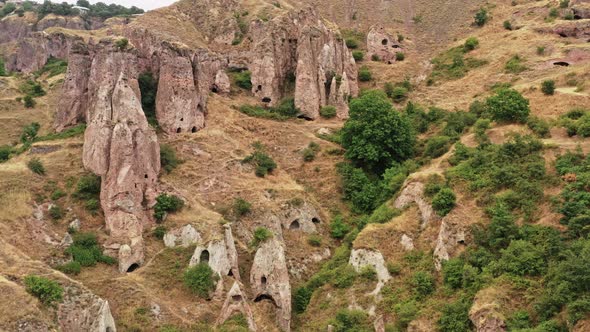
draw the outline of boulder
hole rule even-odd
[[[477,332],[499,332],[506,331],[506,326],[505,319],[501,311],[503,307],[501,300],[502,297],[509,301],[509,298],[504,295],[506,294],[497,294],[498,290],[491,288],[487,288],[479,291],[476,295],[472,306],[469,312],[469,318],[474,325]]]
[[[192,225],[188,224],[184,226],[170,231],[165,234],[163,239],[166,247],[174,247],[178,246],[187,247],[191,245],[197,244],[202,241],[201,237],[198,231],[192,226]]]
[[[429,202],[423,197],[424,188],[424,184],[421,182],[409,182],[404,188],[394,203],[394,208],[402,209],[406,207],[412,203],[416,203],[420,211],[422,219],[421,228],[424,228],[430,222],[438,218]]]
[[[277,325],[284,331],[290,331],[291,309],[291,290],[283,243],[274,236],[260,245],[255,255],[250,274],[250,284],[254,297],[254,302],[266,300],[271,302],[276,308],[277,312]]]
[[[231,276],[238,280],[240,280],[237,251],[235,247],[233,236],[229,225],[224,225],[224,234],[222,239],[209,241],[206,245],[197,245],[188,265],[193,266],[205,261],[211,268],[211,269],[221,277],[227,276]],[[220,283],[224,280],[220,277]]]
[[[353,249],[349,260],[349,264],[359,273],[365,266],[370,266],[374,268],[377,274],[378,283],[375,290],[371,293],[375,295],[378,294],[383,286],[391,277],[387,269],[384,258],[380,252],[366,249]]]

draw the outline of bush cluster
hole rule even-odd
[[[272,237],[273,235],[271,231],[264,227],[258,227],[254,230],[253,234],[253,238],[250,244],[251,247],[256,248],[261,244]]]
[[[45,305],[51,305],[55,302],[61,302],[63,298],[63,293],[64,291],[61,285],[55,281],[49,279],[45,277],[33,275],[28,275],[24,278],[24,282],[27,292],[36,297]]]
[[[218,277],[207,263],[202,262],[190,268],[184,273],[183,280],[185,285],[191,292],[195,294],[201,298],[208,299],[211,291],[215,289],[216,282]]]
[[[115,259],[109,256],[103,254],[98,243],[97,236],[93,233],[75,233],[73,236],[73,244],[64,251],[71,256],[72,262],[59,266],[58,269],[66,273],[71,273],[75,274],[79,273],[81,267],[87,267],[94,266],[98,263],[103,263],[111,265],[116,263]]]
[[[271,157],[266,153],[263,145],[259,143],[255,143],[253,146],[255,151],[251,154],[242,160],[242,163],[247,163],[251,164],[255,166],[255,172],[256,176],[260,177],[264,177],[268,174],[272,173],[275,168],[276,170],[277,165]]]
[[[297,117],[300,112],[295,106],[293,98],[288,98],[281,101],[279,105],[275,107],[264,107],[253,105],[243,105],[239,107],[239,111],[249,116],[261,118],[265,118],[280,121],[282,121]]]
[[[181,210],[184,205],[184,201],[180,198],[174,195],[160,194],[156,199],[156,203],[154,206],[154,218],[160,222],[164,220],[165,216],[169,213],[173,213]]]
[[[176,154],[176,150],[171,146],[167,144],[160,144],[160,162],[161,166],[167,173],[171,173],[181,162],[178,158]]]
[[[27,162],[27,167],[34,173],[40,175],[45,175],[46,171],[44,166],[42,162],[38,157],[34,157]]]

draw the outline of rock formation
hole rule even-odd
[[[271,238],[260,245],[255,255],[250,274],[250,285],[253,293],[255,302],[266,300],[271,301],[277,309],[277,323],[282,330],[286,331],[290,331],[291,310],[291,289],[289,281],[289,275],[286,263],[284,246],[281,241],[275,238]]]
[[[188,247],[188,246],[200,243],[202,241],[201,237],[199,233],[192,225],[188,224],[184,226],[170,231],[165,234],[163,239],[166,247],[174,247],[179,246]]]
[[[346,117],[348,112],[347,104],[342,101],[358,94],[357,74],[354,59],[342,39],[338,37],[336,32],[327,27],[312,8],[284,15],[266,24],[258,22],[252,25],[253,55],[249,68],[252,73],[252,91],[261,101],[270,105],[276,105],[286,94],[287,87],[295,81],[295,105],[304,117],[311,119],[317,118],[321,107],[332,103],[339,108],[339,116]]]
[[[383,26],[378,25],[371,27],[367,35],[367,57],[373,59],[371,58],[377,57],[382,61],[390,64],[396,61],[396,53],[403,52],[403,49],[397,38],[387,32]]]
[[[216,322],[216,326],[222,324],[229,318],[234,314],[240,313],[244,315],[247,320],[250,331],[256,331],[257,329],[250,306],[247,302],[238,282],[236,280],[227,295],[219,316]]]
[[[101,203],[105,216],[106,225],[111,237],[108,247],[111,252],[117,250],[119,259],[119,270],[123,273],[135,264],[140,265],[143,261],[143,246],[142,233],[144,225],[150,224],[150,217],[146,210],[152,206],[155,200],[157,179],[160,168],[159,146],[155,132],[148,124],[141,107],[136,69],[136,58],[132,52],[119,51],[112,43],[104,41],[93,58],[88,87],[88,111],[86,117],[88,124],[85,134],[83,160],[85,167],[102,177]]]
[[[369,266],[373,267],[377,274],[378,283],[375,289],[371,294],[378,294],[383,286],[387,281],[391,279],[391,276],[388,271],[383,256],[380,252],[371,250],[363,249],[353,249],[349,260],[349,264],[359,273],[364,267]]]
[[[189,266],[193,266],[203,262],[207,263],[215,273],[216,273],[221,277],[228,276],[233,276],[236,280],[240,280],[240,277],[238,265],[238,257],[234,242],[233,236],[229,225],[225,225],[223,238],[209,241],[206,245],[198,244],[189,262]],[[220,278],[220,284],[223,279]]]
[[[316,225],[320,224],[321,220],[317,211],[309,202],[305,202],[298,206],[293,206],[289,204],[285,204],[282,211],[278,215],[283,229],[294,230],[299,230],[305,233],[313,233],[317,232]]]
[[[11,71],[20,71],[26,73],[31,73],[43,67],[51,57],[65,59],[67,58],[73,44],[82,41],[82,38],[65,34],[60,32],[53,32],[51,33],[41,32],[30,33],[30,37],[19,39],[16,45],[16,51],[10,54],[6,60],[6,68]]]
[[[394,203],[394,208],[402,209],[406,207],[412,203],[416,203],[420,211],[422,219],[421,228],[424,228],[430,222],[436,219],[437,217],[431,205],[426,200],[423,196],[424,188],[424,184],[421,182],[409,182],[404,188]]]
[[[63,331],[81,331],[104,332],[116,332],[115,322],[111,314],[108,301],[102,299],[88,292],[83,292],[79,289],[74,287],[69,287],[66,292],[67,296],[63,302],[59,305],[58,314],[59,325]]]
[[[477,332],[497,332],[506,331],[506,326],[504,317],[500,312],[502,305],[498,299],[494,289],[487,288],[481,290],[476,294],[473,305],[469,312],[469,317],[475,327]],[[507,297],[506,300],[510,300]]]
[[[451,257],[456,256],[456,252],[459,247],[465,246],[466,239],[464,226],[465,220],[468,220],[469,216],[461,215],[460,216],[456,209],[448,214],[442,221],[436,243],[436,246],[434,250],[434,260],[436,269],[440,271],[442,262],[450,259]]]

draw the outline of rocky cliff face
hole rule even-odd
[[[73,45],[80,42],[82,38],[65,34],[60,32],[53,32],[51,33],[41,32],[30,33],[30,37],[19,39],[16,45],[16,51],[7,57],[6,68],[11,71],[18,71],[26,73],[30,73],[42,68],[50,57],[66,59]]]
[[[396,53],[403,52],[402,46],[395,36],[387,32],[383,26],[378,25],[371,27],[367,35],[367,57],[371,59],[375,57],[384,62],[391,64],[396,61]]]
[[[135,55],[131,52],[118,51],[111,43],[103,43],[93,59],[88,88],[88,111],[86,116],[88,123],[85,138],[83,159],[85,167],[102,177],[101,203],[105,216],[106,225],[111,237],[108,247],[111,251],[118,251],[120,272],[124,272],[134,264],[140,265],[143,261],[143,246],[142,233],[144,225],[150,224],[151,220],[146,210],[153,205],[160,166],[158,141],[154,131],[148,124],[141,107],[136,68]]]

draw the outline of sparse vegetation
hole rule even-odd
[[[34,173],[40,175],[45,175],[46,171],[44,166],[40,159],[36,157],[31,159],[27,162],[27,167]]]
[[[273,120],[282,121],[294,118],[299,114],[299,110],[295,107],[294,100],[295,99],[289,98],[282,100],[278,106],[274,107],[265,107],[250,105],[244,105],[240,106],[239,111],[249,116],[261,118],[271,119]]]
[[[337,111],[336,107],[329,105],[325,106],[323,106],[320,110],[320,116],[327,119],[333,118],[337,115]]]
[[[127,38],[120,38],[115,41],[115,46],[121,51],[125,50],[128,47],[129,43],[129,42]]]
[[[405,53],[401,52],[396,52],[395,57],[396,61],[404,61],[405,59]]]
[[[232,207],[232,209],[234,213],[237,217],[242,217],[250,213],[252,208],[252,204],[245,200],[239,197],[237,197],[236,199],[235,197]]]
[[[24,278],[24,282],[27,292],[36,297],[45,305],[51,305],[57,302],[61,302],[63,298],[63,293],[64,291],[61,285],[55,281],[49,279],[45,277],[33,275],[28,275]]]
[[[138,81],[141,94],[141,102],[144,113],[148,122],[152,127],[157,128],[158,126],[158,122],[156,116],[156,98],[158,86],[158,82],[150,71],[139,74]]]
[[[246,71],[237,72],[233,72],[232,75],[234,81],[237,86],[245,90],[251,90],[252,88],[251,76],[251,72],[246,70]]]
[[[277,165],[274,161],[265,151],[265,147],[259,143],[253,144],[254,152],[242,160],[242,163],[246,163],[251,164],[255,167],[255,172],[256,176],[260,177],[264,177],[268,174],[272,174],[273,170],[277,168]]]
[[[250,244],[251,247],[256,248],[261,244],[272,237],[273,235],[271,231],[264,227],[258,227],[254,230],[253,234],[253,238]]]
[[[553,80],[546,80],[542,82],[541,87],[541,91],[546,95],[553,95],[555,90],[555,81]]]
[[[363,66],[359,68],[358,75],[359,80],[363,82],[367,82],[372,80],[372,74],[368,67],[367,66]]]
[[[72,261],[77,263],[82,267],[87,267],[94,266],[98,263],[103,263],[111,265],[115,264],[116,260],[109,256],[104,255],[98,243],[97,235],[93,233],[75,233],[73,236],[73,244],[64,251],[72,257]],[[76,266],[70,268],[76,269]]]
[[[362,61],[364,59],[365,53],[362,51],[358,50],[354,50],[352,53],[353,58],[358,62]]]
[[[478,39],[474,37],[470,37],[465,41],[464,46],[465,51],[469,52],[470,51],[475,50],[479,45],[479,41]]]
[[[5,66],[5,62],[3,58],[1,56],[0,59],[0,77],[3,76],[7,76],[7,72]]]
[[[512,23],[508,20],[507,20],[503,22],[503,25],[504,29],[508,30],[510,30],[508,31],[513,30]]]
[[[474,19],[475,24],[480,27],[484,26],[488,21],[489,19],[489,15],[487,9],[483,8],[480,8],[476,13]]]
[[[509,59],[505,66],[505,70],[507,73],[518,74],[523,72],[524,71],[528,70],[528,69],[524,63],[524,59],[518,55],[515,55]]]
[[[44,67],[35,72],[34,75],[35,77],[39,77],[46,74],[48,78],[61,74],[66,74],[68,64],[66,60],[50,57]]]
[[[171,173],[180,164],[180,160],[176,157],[176,150],[171,146],[167,144],[160,144],[160,162],[161,166],[167,173]]]
[[[429,79],[431,85],[437,80],[455,80],[463,77],[471,70],[487,64],[487,61],[478,59],[471,57],[466,57],[468,51],[463,44],[463,46],[454,47],[436,56],[431,62],[433,63],[434,67]]]
[[[163,221],[168,213],[173,213],[181,210],[184,205],[184,201],[175,195],[161,194],[156,198],[156,203],[154,206],[154,218],[159,222]]]

